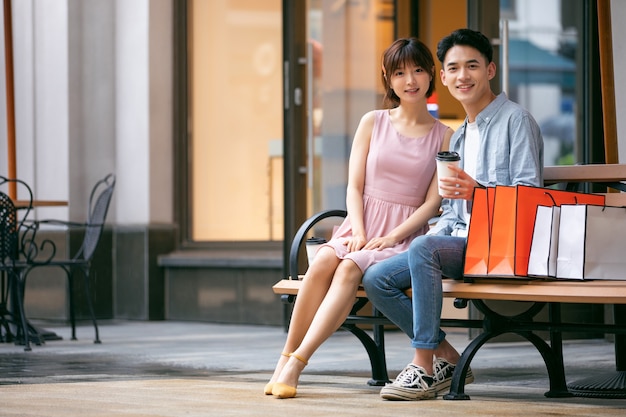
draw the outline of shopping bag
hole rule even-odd
[[[555,206],[551,207],[545,206],[538,206],[536,213],[528,265],[528,276],[537,277],[556,277],[558,239],[560,212],[560,207]]]
[[[487,267],[493,210],[493,206],[495,191],[494,187],[486,188],[475,188],[472,202],[472,206],[465,251],[464,272],[464,276],[483,276],[487,274]]]
[[[589,279],[626,280],[626,259],[624,248],[626,244],[626,207],[611,207],[588,205],[562,205],[559,232],[557,266],[556,278],[571,279]]]
[[[488,270],[488,275],[503,276],[517,276],[526,277],[528,273],[528,263],[536,210],[537,206],[559,206],[563,204],[581,204],[604,205],[605,196],[600,194],[590,194],[521,185],[515,186],[496,186],[493,212],[492,229],[489,249]]]

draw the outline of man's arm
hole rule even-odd
[[[510,146],[509,165],[511,185],[527,185],[541,187],[543,186],[543,141],[539,127],[533,117],[527,112],[522,112],[519,116],[511,119],[510,124],[510,133],[509,140]]]

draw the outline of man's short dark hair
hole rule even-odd
[[[487,60],[487,64],[491,63],[493,58],[493,48],[488,38],[480,32],[470,29],[464,28],[457,30],[440,40],[437,46],[437,56],[442,65],[449,49],[456,45],[473,47],[479,51]]]

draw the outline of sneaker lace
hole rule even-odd
[[[415,385],[415,381],[419,381],[419,385],[423,387],[430,385],[426,382],[423,377],[426,376],[425,372],[420,368],[412,366],[404,369],[402,373],[396,378],[395,383],[399,385],[406,386]]]
[[[437,360],[434,364],[434,380],[440,381],[452,375],[454,368],[454,366],[446,361],[442,360]]]

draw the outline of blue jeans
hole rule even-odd
[[[374,306],[410,337],[412,347],[419,349],[435,349],[445,338],[445,333],[440,328],[440,322],[442,306],[442,277],[460,279],[463,274],[464,254],[466,239],[461,237],[434,235],[424,235],[413,239],[408,251],[373,265],[367,269],[363,277],[363,285],[370,300]],[[412,287],[412,300],[403,292]]]

